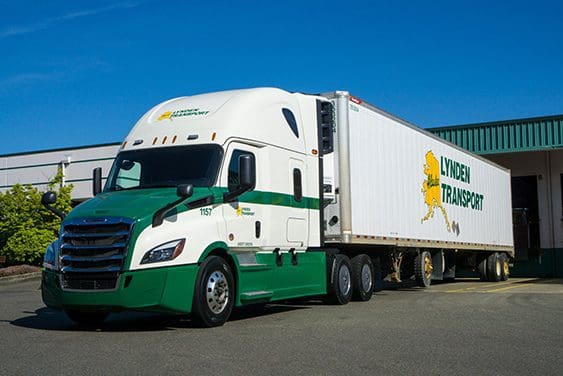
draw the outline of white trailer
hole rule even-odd
[[[433,279],[455,278],[456,268],[469,267],[478,270],[482,279],[496,281],[508,278],[508,259],[513,253],[509,171],[473,155],[344,92],[309,95],[268,88],[220,92],[173,99],[155,106],[138,121],[121,146],[102,192],[100,168],[94,170],[94,198],[79,205],[63,219],[60,238],[46,249],[42,285],[43,301],[49,306],[65,310],[71,319],[83,324],[103,320],[110,312],[128,309],[190,313],[205,326],[223,325],[234,306],[321,295],[338,304],[345,304],[351,299],[370,300],[379,270],[394,282],[412,278],[421,286],[428,286]],[[46,193],[42,202],[48,207],[56,200],[54,193]]]
[[[456,264],[463,260],[465,264],[479,268],[483,279],[497,280],[508,274],[508,259],[505,255],[513,256],[514,251],[512,229],[510,171],[441,139],[426,131],[344,92],[323,94],[332,101],[336,112],[334,153],[324,157],[324,193],[325,243],[349,249],[365,249],[374,245],[373,252],[384,251],[389,257],[381,261],[392,279],[399,280],[409,267],[427,258],[426,263],[420,267],[432,270],[432,279],[454,278]],[[405,260],[412,251],[423,256],[417,260]],[[418,274],[418,281],[428,286],[430,279]],[[486,259],[489,255],[491,271],[488,278],[486,271]]]

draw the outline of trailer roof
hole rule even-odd
[[[441,138],[477,154],[491,154],[560,149],[563,148],[563,115],[558,115],[518,119],[461,125],[430,128],[426,129]]]

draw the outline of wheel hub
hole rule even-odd
[[[229,300],[229,287],[225,276],[222,272],[218,271],[214,271],[209,277],[207,281],[206,298],[207,304],[209,308],[213,313],[218,314],[222,312],[225,308]]]
[[[340,290],[343,295],[347,295],[349,293],[351,286],[350,270],[349,269],[346,265],[342,265],[342,266],[339,271],[339,286]]]
[[[424,270],[425,278],[428,279],[430,278],[433,270],[432,261],[432,260],[430,256],[426,255],[424,259]]]
[[[371,291],[372,284],[372,280],[371,271],[368,265],[363,265],[361,272],[361,277],[362,287],[364,291]]]

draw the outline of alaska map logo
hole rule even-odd
[[[444,219],[447,231],[459,235],[460,231],[459,223],[455,221],[450,221],[446,208],[444,204],[453,205],[478,211],[482,211],[483,207],[484,195],[472,191],[456,184],[460,183],[465,184],[470,188],[471,180],[471,168],[469,166],[445,157],[441,156],[439,162],[432,151],[428,151],[425,156],[425,162],[423,166],[423,172],[426,178],[423,182],[421,191],[424,196],[424,201],[427,208],[427,212],[421,220],[421,224],[434,217],[435,212],[439,210]],[[443,177],[448,179],[447,183],[440,179]],[[455,185],[450,184],[449,180],[454,180]]]

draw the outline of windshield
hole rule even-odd
[[[175,187],[181,184],[191,184],[195,187],[209,187],[215,184],[223,154],[223,149],[218,145],[208,145],[201,145],[155,148],[120,152],[115,160],[107,180],[105,191],[114,191],[128,189],[138,189],[162,187]]]

